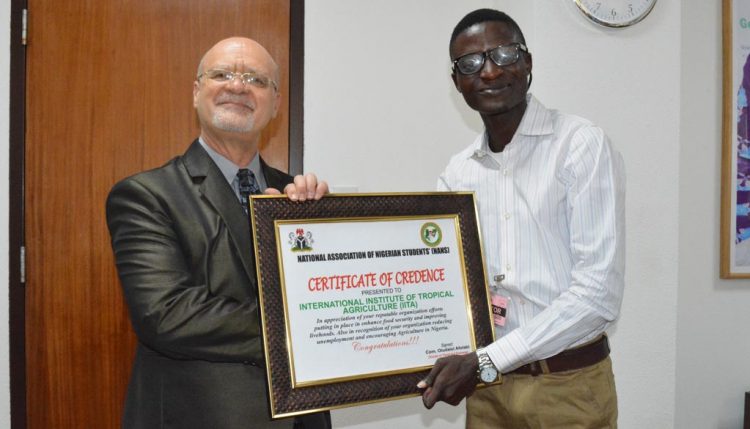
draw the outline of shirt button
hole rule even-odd
[[[507,176],[511,173],[510,172],[508,169],[504,169],[503,171],[503,175],[506,176]]]
[[[505,219],[510,219],[511,215],[510,213],[505,213],[504,216]]]
[[[506,266],[506,271],[511,271],[511,265],[509,264],[507,265]]]

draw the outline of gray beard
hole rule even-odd
[[[245,133],[251,131],[254,125],[254,117],[251,113],[245,121],[231,119],[225,116],[225,113],[218,109],[214,114],[212,121],[213,126],[221,130],[229,132]],[[230,114],[226,116],[232,115]]]

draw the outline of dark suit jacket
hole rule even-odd
[[[249,222],[236,196],[220,171],[196,140],[183,156],[175,158],[162,167],[127,178],[114,186],[107,200],[107,219],[119,275],[132,324],[139,341],[126,400],[123,428],[163,428],[196,429],[292,427],[293,419],[270,421],[260,328],[254,260]],[[261,162],[267,186],[282,190],[293,178]],[[305,418],[305,428],[330,427],[330,416],[326,413]]]

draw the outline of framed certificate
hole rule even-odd
[[[331,194],[318,201],[294,202],[283,196],[253,196],[251,211],[266,361],[272,417],[277,418],[342,407],[420,395],[416,386],[439,357],[472,351],[493,341],[494,337],[478,221],[473,193],[412,193],[406,194]]]

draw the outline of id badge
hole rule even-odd
[[[501,327],[505,325],[508,307],[509,298],[504,296],[492,294],[491,299],[493,318],[494,324],[499,327]]]

